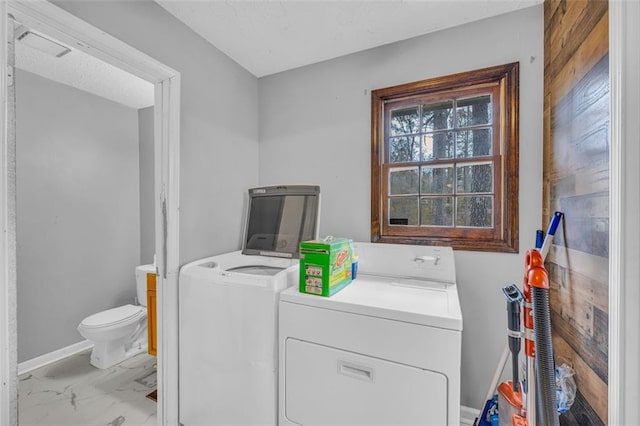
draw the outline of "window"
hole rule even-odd
[[[372,91],[372,242],[440,245],[448,245],[461,250],[518,252],[518,62]]]

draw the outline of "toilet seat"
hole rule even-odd
[[[137,321],[141,317],[146,313],[145,307],[128,304],[122,306],[103,311],[89,316],[81,322],[80,327],[87,329],[100,329]]]

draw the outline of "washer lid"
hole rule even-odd
[[[458,331],[462,331],[462,315],[456,285],[433,281],[364,275],[358,274],[358,278],[346,287],[330,297],[325,297],[300,293],[297,287],[289,288],[280,294],[280,302],[287,302],[351,313],[388,319]]]
[[[273,276],[286,269],[281,267],[276,267],[265,265],[258,265],[245,265],[234,267],[227,269],[227,271],[232,272],[238,272],[246,274],[254,275],[267,276]]]
[[[103,311],[89,316],[82,321],[81,326],[88,328],[99,328],[106,327],[129,321],[139,317],[143,314],[145,310],[144,307],[129,304]]]
[[[299,242],[318,238],[320,186],[302,185],[282,185],[249,189],[249,202],[247,212],[242,251],[243,254],[291,258],[299,258]]]

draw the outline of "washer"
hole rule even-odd
[[[355,281],[330,298],[300,293],[296,287],[280,293],[279,332],[279,419],[281,425],[422,425],[460,425],[460,382],[462,317],[456,283],[453,250],[441,247],[356,243],[355,250],[359,255],[359,271]]]
[[[277,422],[277,322],[279,293],[297,282],[299,268],[297,260],[299,241],[317,238],[319,202],[319,186],[279,186],[249,189],[249,205],[244,235],[243,250],[210,257],[187,264],[180,270],[179,285],[179,417],[182,425],[273,424]]]

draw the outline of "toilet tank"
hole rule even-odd
[[[149,264],[135,267],[136,289],[137,293],[138,303],[143,306],[147,306],[147,274],[150,273],[155,274],[156,272],[154,265]]]

